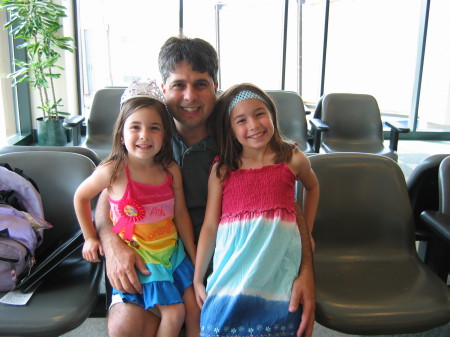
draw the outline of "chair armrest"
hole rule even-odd
[[[384,121],[385,125],[391,128],[391,129],[395,129],[400,133],[409,133],[411,128],[405,127],[401,124],[403,123],[395,122]]]
[[[72,117],[65,122],[66,126],[71,127],[76,127],[82,123],[85,119],[85,117],[80,115],[77,115]]]
[[[311,125],[312,134],[314,138],[313,143],[313,148],[315,153],[319,153],[321,144],[321,138],[322,132],[327,131],[329,130],[329,126],[320,119],[318,118],[314,118],[309,121]]]
[[[396,151],[398,147],[399,133],[409,133],[410,129],[406,127],[404,127],[399,123],[385,121],[384,124],[389,127],[391,128],[390,137],[390,144],[389,146],[391,150]]]
[[[310,120],[310,123],[313,128],[318,130],[321,131],[328,131],[329,127],[329,126],[320,119],[318,118],[314,118]]]
[[[85,121],[85,117],[80,115],[76,115],[65,121],[64,125],[72,130],[72,140],[73,146],[77,146],[80,144],[81,134],[81,124]]]
[[[442,213],[438,211],[423,211],[420,215],[420,217],[425,223],[428,226],[438,235],[444,239],[448,242],[450,242],[450,215]]]

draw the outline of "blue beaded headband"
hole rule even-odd
[[[232,110],[236,105],[242,101],[253,98],[257,99],[261,101],[265,104],[267,105],[267,101],[260,95],[256,93],[249,90],[242,90],[233,98],[228,109],[228,114],[230,115]]]

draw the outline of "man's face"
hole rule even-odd
[[[192,69],[192,65],[182,60],[177,66],[176,70],[170,74],[166,81],[162,86],[163,92],[165,96],[168,109],[171,114],[174,118],[178,131],[181,127],[186,130],[199,128],[205,126],[206,121],[212,112],[216,101],[216,96],[217,84],[214,84],[213,80],[207,72],[201,73]]]

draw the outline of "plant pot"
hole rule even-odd
[[[42,146],[63,146],[67,144],[67,135],[66,130],[64,126],[64,118],[60,116],[59,120],[51,120],[41,117],[36,119],[37,136],[38,144]]]

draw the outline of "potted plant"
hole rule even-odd
[[[20,39],[24,41],[16,48],[26,50],[27,61],[14,60],[16,70],[9,75],[12,80],[14,86],[21,82],[26,81],[33,88],[39,92],[40,104],[37,108],[42,111],[42,117],[38,118],[36,123],[38,140],[39,145],[65,145],[67,141],[66,131],[64,127],[64,115],[70,115],[66,112],[59,111],[62,105],[62,99],[55,96],[55,80],[59,79],[64,68],[57,64],[61,56],[60,51],[74,51],[73,38],[60,36],[62,26],[60,22],[61,18],[66,17],[64,6],[55,3],[51,0],[0,0],[0,10],[6,10],[9,14],[9,22],[5,23],[4,29],[10,29],[9,33],[15,39]]]

